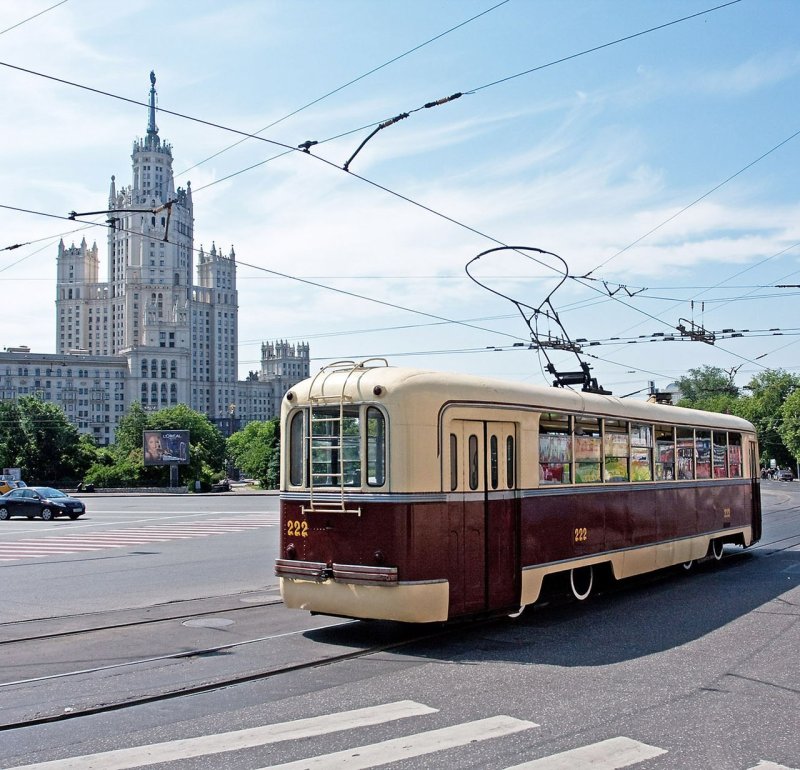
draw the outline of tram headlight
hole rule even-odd
[[[292,542],[286,546],[285,551],[286,557],[289,559],[296,559],[297,555],[297,551],[295,546]]]
[[[383,552],[381,550],[377,550],[374,554],[375,563],[378,565],[382,565],[385,561],[385,557]]]

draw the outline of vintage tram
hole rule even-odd
[[[360,363],[339,362],[291,388],[282,403],[281,537],[276,569],[285,606],[335,616],[423,623],[516,610],[538,601],[545,581],[563,581],[579,600],[589,596],[600,572],[619,579],[706,558],[721,559],[725,543],[747,547],[760,538],[761,520],[757,443],[753,425],[737,417],[601,395],[467,376],[388,366],[382,359]]]

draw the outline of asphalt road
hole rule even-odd
[[[50,522],[17,518],[0,523],[0,559],[5,589],[0,594],[0,621],[5,622],[127,608],[145,607],[166,602],[277,588],[273,567],[278,541],[278,496],[227,493],[214,495],[128,496],[83,495],[88,512],[77,520],[60,519]]]
[[[72,524],[85,523],[94,535],[122,530],[163,539],[103,548],[0,562],[4,579],[0,600],[0,766],[51,768],[123,767],[204,768],[345,768],[389,766],[395,770],[437,767],[502,769],[509,768],[730,768],[734,770],[800,768],[800,484],[764,483],[765,529],[761,544],[747,551],[732,548],[721,564],[706,564],[687,575],[676,569],[619,585],[584,604],[555,602],[512,620],[467,624],[454,629],[411,629],[393,624],[352,622],[288,611],[276,603],[271,563],[276,547],[275,498],[224,496],[179,499],[93,500],[87,522],[51,523],[3,522],[2,548],[46,535],[77,536]],[[203,536],[179,535],[185,524],[212,530]],[[160,699],[183,686],[194,688],[191,695]],[[139,704],[107,710],[128,698]],[[9,624],[8,616],[40,620]]]

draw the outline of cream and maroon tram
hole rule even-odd
[[[290,389],[282,404],[281,525],[280,553],[275,566],[286,606],[334,616],[426,622],[515,610],[537,601],[545,580],[564,580],[578,599],[588,596],[599,570],[619,579],[704,558],[721,558],[726,542],[746,547],[760,538],[761,520],[757,446],[753,425],[736,417],[611,397],[468,376],[391,367],[380,361],[336,363]]]

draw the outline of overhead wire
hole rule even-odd
[[[513,75],[507,76],[474,88],[468,89],[465,93],[473,93],[502,84],[517,78],[529,75],[542,70],[604,49],[642,36],[722,9],[736,4],[742,0],[731,0],[729,2],[652,27],[575,53],[526,70]]]
[[[741,1],[739,0],[732,0],[732,2],[725,3],[703,11],[668,22],[610,42],[560,59],[545,65],[541,65],[491,83],[470,90],[471,93],[519,77],[526,75],[552,65],[605,48],[660,29],[733,5]],[[448,221],[472,232],[493,242],[505,246],[503,242],[466,224],[435,210],[408,197],[375,182],[361,175],[349,172],[351,176],[353,176],[388,193],[419,207]],[[273,145],[284,148],[286,152],[282,153],[282,155],[292,151],[296,151],[299,149],[289,145],[262,137],[255,134],[236,129],[217,123],[159,107],[159,111],[168,114],[181,118],[195,121],[201,124],[227,131],[240,135],[245,139],[251,138],[266,142]],[[149,106],[146,103],[101,90],[63,79],[41,73],[4,62],[0,62],[0,65],[26,73],[46,78],[54,81],[113,98],[141,106]],[[762,158],[766,156],[794,137],[794,135],[763,155]],[[333,166],[339,168],[337,165],[318,156],[311,155],[316,159]],[[742,172],[761,159],[760,157],[746,167],[738,172],[735,176]],[[627,305],[626,306],[635,311],[642,313],[640,309]],[[263,162],[250,167],[253,168],[263,164]],[[545,263],[540,263],[549,268],[550,266]],[[601,264],[597,269],[614,257]],[[291,277],[285,274],[280,274],[284,277]],[[711,190],[706,195],[710,194],[715,190]],[[259,267],[250,265],[258,269],[263,269]]]
[[[501,1],[464,21],[457,24],[385,62],[340,86],[298,108],[256,132],[252,136],[245,136],[238,141],[202,160],[175,176],[179,176],[239,145],[249,138],[260,138],[259,134],[369,76],[472,22],[508,3],[510,0]],[[205,185],[194,188],[196,193],[259,167],[297,150],[297,148],[287,146],[286,150],[271,157],[234,172]],[[344,132],[318,143],[336,140],[378,124],[374,123]],[[6,31],[13,29],[68,1],[62,0],[53,6],[10,27]],[[15,244],[0,250],[8,250],[32,243],[37,241],[31,241],[21,244]],[[143,102],[137,102],[143,106],[148,106]]]
[[[398,55],[322,95],[293,110],[287,114],[255,132],[253,136],[257,136],[314,105],[347,88],[377,72],[455,31],[508,3],[511,0],[501,0],[501,1],[479,13]],[[200,161],[181,172],[177,176],[182,175],[232,149],[246,141],[250,137],[245,137]]]
[[[718,288],[723,285],[729,280],[732,280],[737,277],[768,262],[798,246],[800,246],[800,242],[799,242],[786,247],[772,255],[761,260],[753,265],[749,266],[746,268],[719,282],[713,286],[689,298],[681,299],[674,299],[666,300],[674,303],[672,304],[682,304],[688,301],[696,301],[708,291]],[[621,334],[626,333],[642,325],[643,321],[626,328]],[[764,357],[770,354],[763,354],[757,357],[756,361]],[[794,272],[784,277],[789,277],[795,274]],[[762,368],[767,368],[760,364],[755,364]],[[756,362],[745,359],[750,363],[754,363]],[[778,350],[782,349],[787,346],[781,346]],[[664,311],[658,316],[662,315],[668,311]],[[598,279],[591,279],[587,279],[596,281]],[[715,308],[712,310],[717,310],[720,308]]]
[[[394,309],[412,313],[439,321],[450,323],[519,340],[524,339],[517,335],[477,326],[472,324],[451,319],[436,314],[430,313],[355,292],[334,287],[315,281],[274,270],[258,265],[237,259],[237,264],[243,266],[279,277],[312,286],[346,296],[359,299]],[[38,214],[45,216],[72,221],[81,222],[90,226],[101,226],[100,223],[86,221],[73,216],[62,216],[25,209],[26,213]],[[118,232],[123,232],[135,235],[141,235],[140,232],[122,227],[117,223],[116,228]],[[192,248],[193,253],[200,253],[200,249]],[[165,241],[174,245],[174,241]]]
[[[758,163],[795,138],[800,135],[800,130],[798,130],[731,175],[711,189],[647,232],[587,272],[583,277],[588,278],[596,271],[600,269],[653,234],[703,200]]]
[[[0,35],[7,33],[45,14],[66,3],[69,0],[61,0],[51,6],[40,11],[0,31]]]

